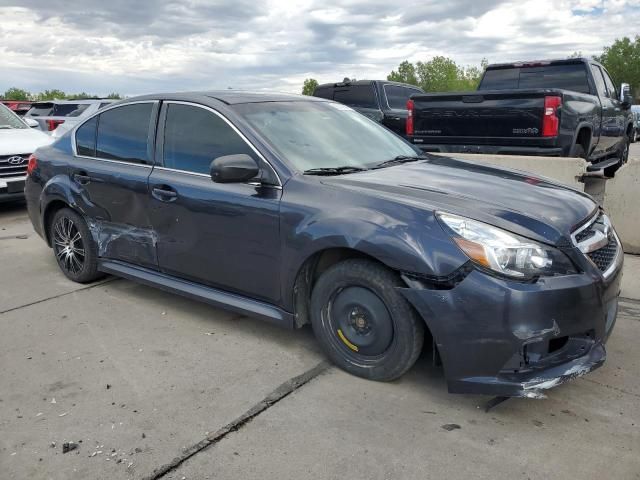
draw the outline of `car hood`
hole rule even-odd
[[[533,239],[558,246],[569,246],[570,233],[594,213],[599,207],[588,195],[555,182],[522,172],[446,157],[434,157],[427,160],[352,174],[323,178],[322,183],[384,198],[391,201],[414,205],[433,211],[441,211],[461,215],[499,227]]]
[[[19,154],[28,154],[32,153],[38,148],[50,143],[54,140],[47,135],[37,130],[31,129],[0,129],[0,156]]]

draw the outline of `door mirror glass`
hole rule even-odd
[[[633,99],[631,93],[630,85],[626,83],[622,83],[621,85],[620,92],[620,100],[623,106],[626,107],[630,107],[633,101]]]
[[[35,120],[31,118],[23,118],[23,119],[27,125],[31,128],[39,128],[39,123]]]
[[[259,173],[259,169],[255,160],[247,154],[224,155],[215,159],[211,163],[211,167],[210,171],[212,180],[217,183],[243,183],[256,177]]]

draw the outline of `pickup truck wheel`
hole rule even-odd
[[[403,375],[415,362],[421,351],[424,338],[424,323],[396,288],[404,286],[395,273],[370,260],[352,259],[336,264],[323,273],[313,289],[311,300],[311,315],[313,330],[325,352],[336,365],[350,373],[364,378],[381,381],[391,381]]]
[[[97,248],[92,236],[83,218],[76,212],[68,208],[63,208],[53,216],[49,229],[53,249],[58,265],[67,278],[77,283],[89,283],[99,278],[103,275],[97,270]]]

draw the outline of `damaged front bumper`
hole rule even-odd
[[[622,269],[621,265],[606,281],[597,271],[561,277],[543,278],[534,283],[520,283],[498,278],[473,269],[462,281],[448,289],[436,289],[415,281],[401,291],[423,318],[430,329],[442,361],[450,393],[469,393],[508,397],[542,398],[547,390],[600,367],[606,359],[605,344],[615,324]]]

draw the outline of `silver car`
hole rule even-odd
[[[51,135],[55,138],[62,136],[65,132],[70,130],[84,119],[92,115],[100,109],[116,101],[115,100],[101,99],[88,99],[84,100],[55,100],[33,103],[30,110],[25,114],[25,118],[31,118],[37,121],[41,130]]]

